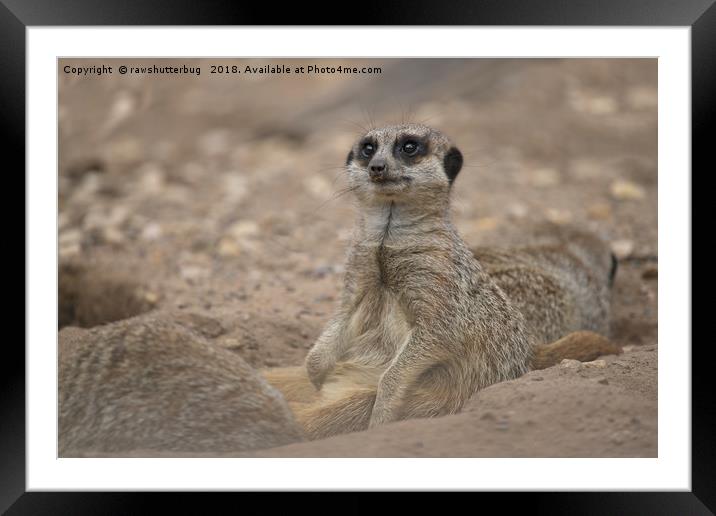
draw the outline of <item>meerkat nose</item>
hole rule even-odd
[[[385,159],[381,158],[374,158],[369,164],[369,174],[372,180],[382,180],[386,169],[386,163]]]

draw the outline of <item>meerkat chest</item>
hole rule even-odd
[[[420,260],[418,253],[420,249],[416,246],[406,248],[402,242],[397,243],[387,239],[363,243],[357,251],[355,257],[355,277],[358,285],[358,289],[364,292],[387,291],[386,295],[394,294],[399,297],[406,288],[410,288],[411,283],[419,279],[415,274],[416,270],[422,270],[419,264]]]
[[[374,365],[383,365],[390,361],[409,338],[412,330],[411,317],[400,297],[386,288],[375,286],[361,292],[354,305],[348,320],[345,336],[349,341],[347,358],[358,359],[362,362]]]

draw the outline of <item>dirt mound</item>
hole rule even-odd
[[[590,363],[567,363],[539,371],[534,371],[518,379],[493,385],[477,393],[466,405],[461,413],[440,418],[404,421],[365,431],[338,436],[327,439],[254,452],[249,456],[272,457],[657,457],[657,429],[656,354],[654,346],[631,352],[617,358],[612,356]]]

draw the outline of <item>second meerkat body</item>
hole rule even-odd
[[[536,347],[580,329],[607,333],[609,313],[608,296],[612,261],[608,249],[595,237],[577,232],[560,241],[516,250],[469,250],[449,220],[449,204],[451,185],[462,167],[462,154],[443,134],[426,126],[409,124],[372,130],[356,143],[348,156],[346,167],[350,188],[358,200],[358,217],[348,255],[343,291],[338,308],[306,358],[305,373],[317,392],[300,383],[301,370],[267,372],[268,379],[282,389],[310,436],[319,437],[412,417],[428,417],[457,412],[471,395],[487,385],[521,376],[530,370]]]

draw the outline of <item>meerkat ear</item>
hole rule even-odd
[[[353,161],[354,155],[353,150],[351,150],[348,155],[346,161],[346,165],[348,165]]]
[[[460,151],[455,147],[451,147],[444,157],[444,166],[445,172],[451,185],[452,183],[462,168],[463,162],[463,157]]]

